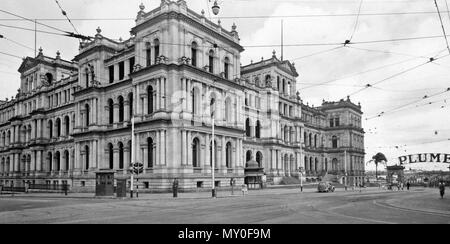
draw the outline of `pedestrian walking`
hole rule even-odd
[[[441,182],[439,186],[439,188],[441,199],[445,198],[444,197],[445,191],[445,186],[444,182]]]
[[[173,183],[173,187],[172,185],[173,189],[173,197],[176,198],[178,197],[178,184],[179,186],[178,178],[175,178],[174,182]]]
[[[408,192],[410,189],[410,182],[408,181],[406,185],[407,187]]]
[[[244,197],[248,192],[248,189],[246,184],[243,184],[241,190],[243,194]]]

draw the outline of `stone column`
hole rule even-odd
[[[160,91],[161,87],[161,79],[159,78],[157,78],[156,81],[155,93],[156,97],[155,98],[157,99],[153,99],[156,101],[156,109],[154,110],[159,110],[161,106],[161,100],[160,102],[161,95]]]
[[[130,119],[130,104],[128,100],[125,100],[124,103],[124,121],[130,121],[131,117]]]
[[[123,79],[127,79],[129,78],[130,70],[130,63],[129,59],[128,59],[124,61],[124,72],[125,78]]]
[[[124,166],[123,173],[126,174],[128,167],[129,169],[130,163],[130,148],[126,147],[124,147]]]
[[[162,165],[166,165],[166,132],[167,131],[163,130],[161,132],[161,147],[160,151],[161,155],[161,163]]]
[[[114,104],[113,109],[114,107],[114,114],[113,112],[114,116],[114,124],[118,123],[119,121],[119,104]]]
[[[99,141],[95,140],[91,143],[92,145],[92,153],[93,151],[92,156],[93,160],[92,161],[92,167],[96,169],[99,169],[100,168],[98,164],[98,142]]]
[[[186,159],[187,157],[187,151],[186,153],[187,147],[186,132],[185,130],[181,130],[181,139],[180,143],[181,147],[180,146],[181,152],[181,165],[183,166],[187,165]]]
[[[156,133],[156,142],[154,142],[156,145],[156,161],[153,163],[156,165],[162,165],[161,155],[160,150],[161,152],[161,133],[162,132],[158,131]]]
[[[221,169],[225,169],[227,168],[226,165],[226,143],[225,138],[226,137],[222,136],[221,145],[221,152],[220,163],[220,167]]]
[[[114,146],[113,153],[114,161],[113,166],[114,164],[114,170],[120,169],[119,168],[119,149],[115,147]]]

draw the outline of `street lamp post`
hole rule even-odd
[[[212,153],[212,160],[211,158],[212,166],[212,197],[215,198],[216,198],[215,179],[215,108],[215,101],[214,97],[211,101],[211,106],[212,114],[211,112],[212,122],[212,149],[211,147]]]
[[[132,164],[131,177],[130,193],[130,197],[133,198],[134,182],[134,171],[135,153],[135,144],[134,146],[135,137],[134,132],[135,128],[134,119],[134,115],[131,119],[132,125],[132,136],[131,141],[132,139],[131,145],[132,149],[131,156],[131,166]]]

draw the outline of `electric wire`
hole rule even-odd
[[[70,23],[73,28],[78,35],[79,33],[78,31],[68,16],[67,13],[62,7],[58,1],[59,0],[55,0],[56,3],[60,9],[62,13],[62,15],[64,15],[69,23]]]
[[[434,0],[437,10],[437,11],[441,25],[443,33],[443,35],[445,39],[448,51],[449,51],[449,55],[450,53],[450,49],[447,37],[444,26],[440,12],[438,5],[436,0]]]
[[[355,34],[358,27],[359,21],[359,19],[361,12],[363,1],[364,0],[360,0],[360,2],[357,16],[354,28],[350,38],[349,40],[350,44],[352,40],[354,36],[354,34]]]

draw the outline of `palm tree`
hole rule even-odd
[[[376,180],[378,180],[378,176],[377,171],[378,165],[379,163],[386,164],[387,160],[386,156],[382,153],[377,153],[374,157],[373,155],[371,162],[372,160],[375,164],[376,168]]]

